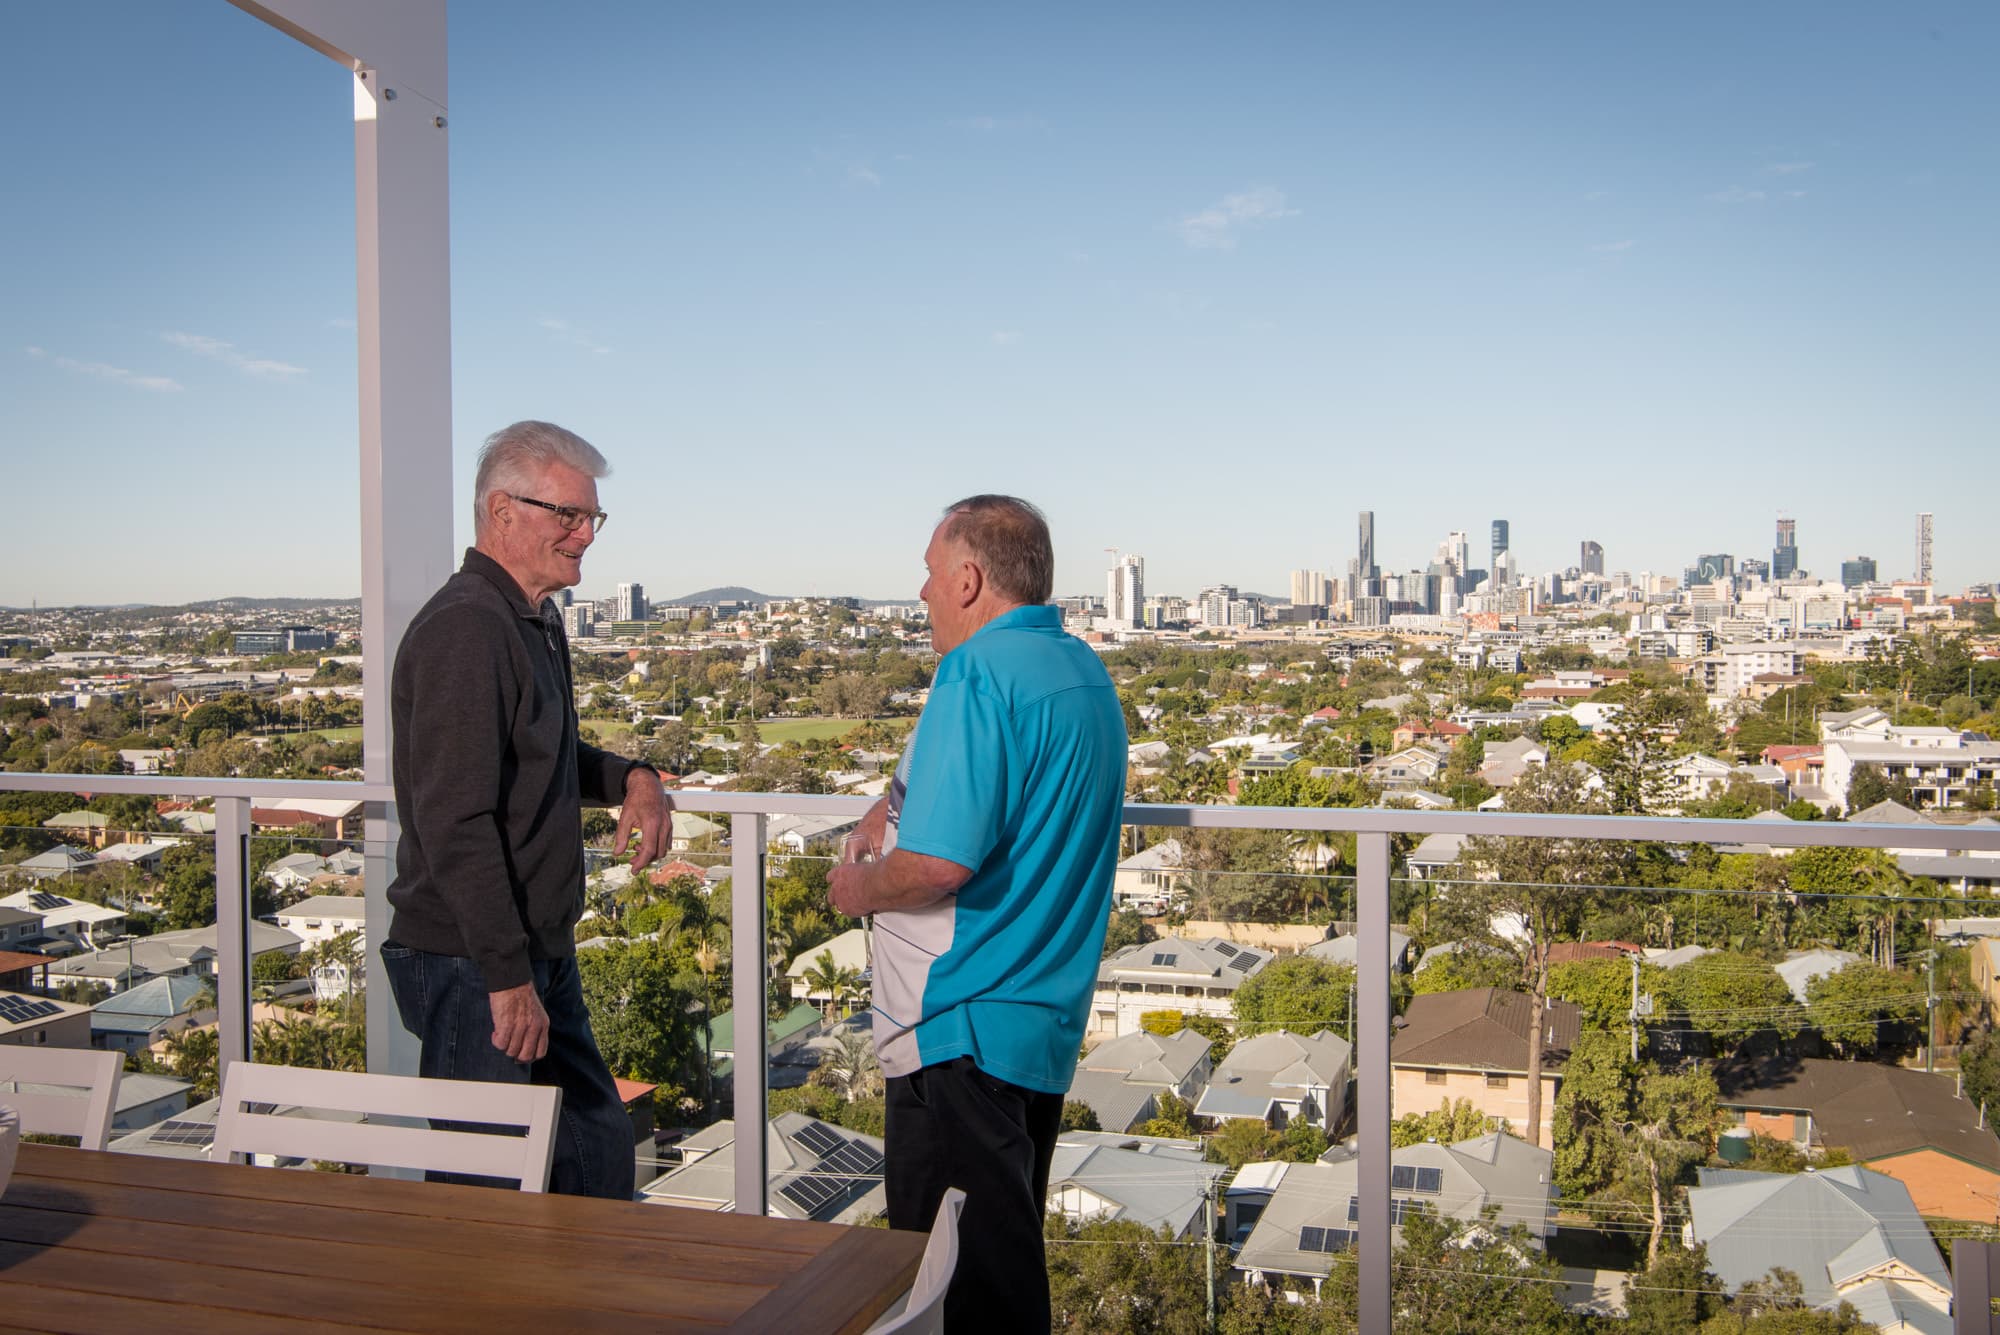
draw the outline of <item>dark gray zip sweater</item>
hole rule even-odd
[[[578,742],[567,640],[552,600],[535,608],[503,566],[469,548],[462,567],[412,620],[395,659],[391,697],[394,787],[402,826],[395,879],[389,888],[393,942],[418,950],[473,959],[493,992],[531,981],[531,960],[574,954],[573,930],[583,908],[584,864],[580,814],[582,804],[617,805],[634,762]]]

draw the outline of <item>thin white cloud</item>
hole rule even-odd
[[[1180,220],[1173,227],[1188,247],[1198,249],[1234,249],[1241,232],[1300,214],[1301,210],[1288,207],[1284,193],[1273,188],[1265,187],[1228,196],[1203,210]]]
[[[991,335],[991,342],[996,346],[1004,347],[1018,345],[1022,340],[1023,336],[1021,332],[1016,330],[994,330]]]
[[[1764,169],[1769,173],[1779,175],[1792,175],[1810,171],[1816,165],[1811,162],[1784,162],[1771,164]]]
[[[1591,250],[1596,253],[1621,253],[1631,249],[1638,243],[1633,239],[1623,239],[1618,241],[1595,244],[1591,246]]]
[[[305,368],[274,360],[249,356],[225,340],[179,331],[167,331],[161,336],[164,341],[187,352],[219,361],[249,375],[264,379],[287,380],[308,374]]]
[[[567,320],[550,317],[539,320],[539,325],[560,341],[582,349],[596,356],[607,356],[613,349],[572,326]]]
[[[1725,190],[1712,193],[1706,197],[1713,202],[1732,204],[1761,202],[1767,199],[1766,191],[1746,189],[1740,186],[1732,186]]]
[[[1048,126],[1041,118],[1033,116],[1008,116],[980,115],[954,119],[948,122],[951,128],[984,134],[1045,130]]]
[[[180,392],[184,386],[170,377],[142,375],[127,369],[100,362],[88,362],[53,354],[38,346],[29,346],[25,350],[30,357],[47,362],[61,369],[154,392]]]
[[[882,183],[882,177],[866,164],[851,164],[847,169],[847,180],[850,184],[871,187],[879,187]]]

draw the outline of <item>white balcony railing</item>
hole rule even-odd
[[[1133,803],[1125,808],[1125,824],[1153,827],[1312,831],[1356,834],[1358,964],[1355,1068],[1359,1159],[1359,1205],[1360,1329],[1390,1330],[1390,1166],[1391,1080],[1390,901],[1392,836],[1437,834],[1729,845],[1743,841],[1746,827],[1736,821],[1647,817],[1170,805]],[[247,851],[253,802],[290,796],[367,801],[369,822],[393,821],[393,795],[382,786],[334,782],[113,777],[0,773],[0,789],[215,798],[221,1048],[225,1063],[250,1053]],[[728,816],[731,825],[733,1006],[737,1015],[762,1014],[767,997],[765,859],[767,821],[774,815],[860,815],[870,799],[838,796],[701,792],[674,795],[679,810]],[[1778,847],[1889,848],[2000,853],[2000,831],[1970,827],[1799,822],[1756,825],[1756,841]],[[766,1120],[764,1027],[740,1024],[733,1088],[738,1124]],[[764,1136],[736,1137],[734,1196],[738,1212],[766,1213],[768,1170]],[[390,851],[370,842],[366,867],[371,951],[385,937]],[[372,1006],[370,1023],[393,1023],[393,1007]]]

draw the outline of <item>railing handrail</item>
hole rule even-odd
[[[109,775],[0,771],[0,790],[183,797],[250,798],[297,798],[321,800],[394,801],[391,785],[335,780],[308,780],[277,778],[234,778],[179,775]]]
[[[1123,823],[1154,827],[1310,830],[1345,833],[1434,834],[1621,840],[1669,843],[1739,844],[1761,843],[1785,847],[1846,847],[2000,851],[2000,829],[1925,824],[1901,825],[1820,821],[1756,822],[1711,818],[1413,810],[1387,807],[1335,808],[1269,807],[1131,802],[1124,807]],[[671,795],[677,809],[695,813],[848,815],[863,812],[875,799],[849,796],[676,790]]]

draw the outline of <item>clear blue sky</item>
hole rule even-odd
[[[1044,504],[1057,529],[1059,592],[1102,591],[1105,546],[1144,554],[1154,592],[1225,582],[1282,595],[1290,568],[1343,569],[1360,509],[1374,509],[1384,568],[1418,566],[1455,527],[1483,559],[1490,519],[1507,517],[1525,571],[1573,565],[1581,537],[1603,542],[1609,568],[1674,572],[1709,550],[1768,557],[1777,514],[1797,517],[1804,564],[1827,574],[1857,552],[1908,573],[1915,511],[1935,510],[1940,583],[2000,577],[2000,263],[1999,8],[1971,4],[1042,6],[537,4],[478,1],[451,9],[455,442],[462,491],[481,435],[524,415],[557,419],[592,438],[617,466],[602,495],[615,519],[586,563],[585,594],[636,578],[660,596],[730,581],[769,591],[915,596],[927,529],[940,504],[972,490],[1014,490]],[[0,604],[357,593],[350,76],[220,0],[0,6],[10,62],[0,400],[10,499]]]

